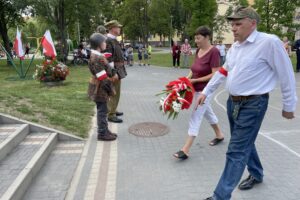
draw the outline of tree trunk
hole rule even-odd
[[[65,34],[66,26],[65,15],[64,4],[64,0],[60,0],[59,7],[59,26],[61,42],[61,47],[60,45],[62,56],[63,62],[66,62],[66,60],[68,53],[68,47],[66,38]]]
[[[266,20],[267,26],[267,32],[270,33],[270,1],[268,0],[267,3],[267,12],[266,10],[267,14],[267,18]]]
[[[11,46],[10,48],[10,43],[8,35],[7,31],[8,32],[7,28],[3,14],[1,14],[0,25],[0,32],[4,43],[4,47],[10,56],[12,57]],[[10,62],[7,55],[7,64],[10,65],[12,64]]]
[[[148,28],[148,15],[147,4],[147,0],[145,2],[144,10],[145,10],[144,16],[145,22],[145,45],[148,46],[148,37],[149,33]]]

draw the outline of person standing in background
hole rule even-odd
[[[189,56],[192,55],[191,47],[188,41],[188,39],[185,39],[184,44],[181,45],[181,50],[183,54],[183,66],[184,68],[188,68],[189,66]]]
[[[147,48],[148,56],[148,65],[150,65],[150,61],[152,52],[152,47],[149,43]]]
[[[142,66],[143,52],[142,48],[140,45],[138,48],[138,54],[139,66]]]
[[[149,65],[148,60],[148,50],[146,47],[142,49],[144,61],[144,66]]]
[[[296,41],[294,47],[296,51],[297,63],[296,68],[296,72],[299,72],[300,70],[300,38],[297,40]]]
[[[129,66],[133,66],[133,49],[130,43],[127,49],[128,60],[127,61]]]
[[[180,55],[181,51],[180,47],[177,42],[178,41],[173,41],[172,50],[173,66],[175,69],[176,65],[177,62],[177,68],[181,67],[180,66]]]
[[[219,43],[219,44],[216,45],[216,49],[217,47],[220,53],[220,63],[221,67],[225,62],[226,54],[226,47],[222,42],[221,40]]]
[[[29,54],[30,48],[28,42],[25,47],[25,56],[26,54],[28,59],[29,58]]]
[[[287,37],[284,37],[282,41],[285,49],[286,49],[286,51],[290,57],[291,55],[291,48],[290,43]]]

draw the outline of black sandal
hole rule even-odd
[[[224,138],[218,139],[220,138],[216,138],[212,140],[209,144],[210,146],[214,146],[218,144],[224,140]]]
[[[176,158],[179,159],[184,160],[188,158],[188,155],[184,152],[181,150],[172,155]]]

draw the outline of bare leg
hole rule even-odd
[[[182,149],[183,152],[187,154],[188,154],[191,147],[196,137],[197,136],[188,136],[184,145]]]
[[[211,124],[212,128],[214,129],[216,137],[215,135],[215,138],[211,141],[210,141],[209,145],[214,146],[218,144],[224,140],[224,136],[222,132],[221,132],[219,127],[218,124]]]
[[[216,135],[216,138],[220,139],[224,138],[224,136],[219,127],[218,124],[211,124],[212,128],[213,128]]]
[[[188,136],[184,145],[182,149],[181,149],[184,153],[188,154],[196,137],[197,136]],[[216,138],[220,139],[224,138],[224,136],[219,127],[218,124],[211,124],[212,128],[213,128],[216,135]]]

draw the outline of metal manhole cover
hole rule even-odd
[[[135,124],[131,126],[130,126],[128,130],[129,132],[130,133],[136,136],[145,137],[155,137],[162,136],[168,133],[169,131],[169,127],[160,123],[154,122],[144,122],[142,123]]]

